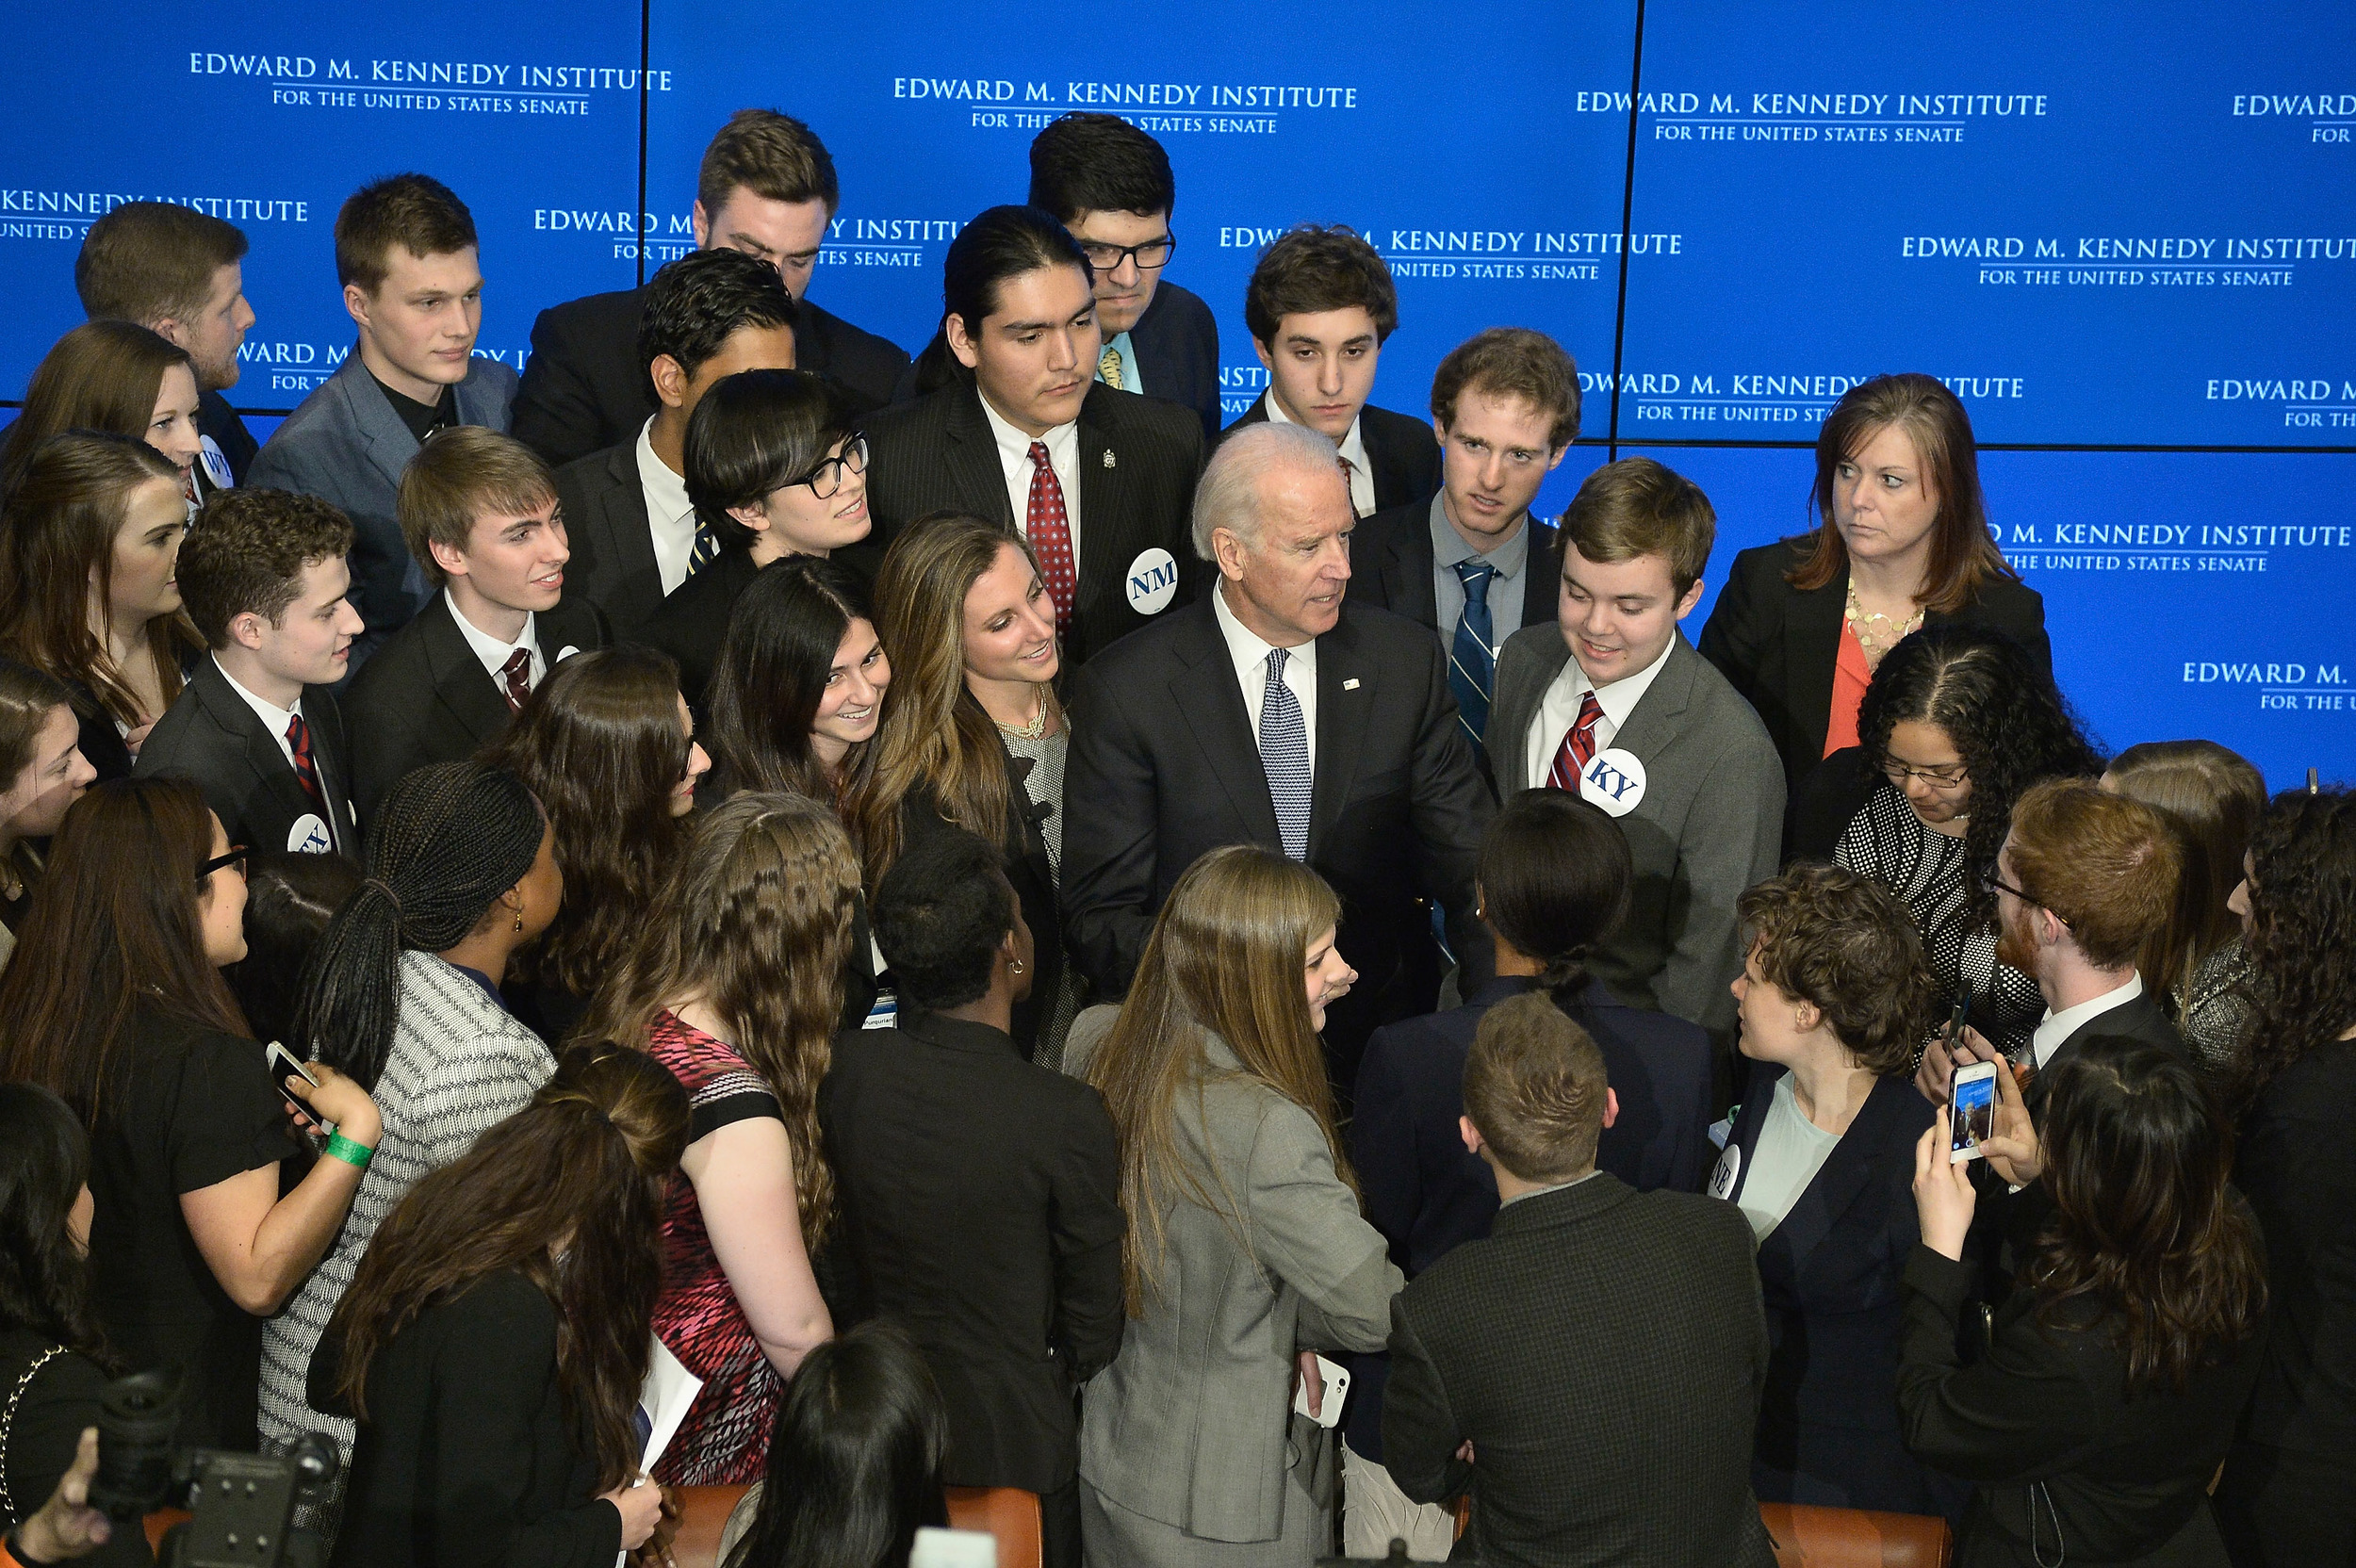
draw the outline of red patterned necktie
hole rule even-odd
[[[291,715],[286,736],[299,780],[306,794],[323,817],[327,816],[327,808],[312,752],[310,732],[306,722],[299,712]]]
[[[512,652],[502,667],[501,678],[505,695],[512,711],[519,711],[531,694],[531,680],[532,656],[529,648],[517,648]]]
[[[1595,750],[1595,728],[1603,713],[1593,689],[1583,694],[1576,722],[1566,733],[1556,754],[1547,777],[1547,786],[1576,793],[1579,790],[1579,774],[1594,758]]]
[[[1076,588],[1076,572],[1064,496],[1044,442],[1032,442],[1027,454],[1035,466],[1028,494],[1024,532],[1039,562],[1042,580],[1055,605],[1058,633],[1069,633]]]

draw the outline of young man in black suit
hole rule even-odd
[[[1089,264],[1080,245],[1051,215],[1033,207],[999,206],[982,213],[951,243],[944,264],[944,332],[948,347],[972,375],[871,419],[868,495],[879,545],[887,547],[896,529],[934,510],[959,510],[1021,531],[1031,543],[1056,605],[1068,666],[1191,598],[1194,573],[1184,569],[1188,505],[1203,460],[1202,428],[1190,413],[1158,399],[1120,394],[1095,379],[1102,347]]]
[[[1474,1507],[1464,1547],[1498,1568],[1603,1564],[1655,1568],[1768,1568],[1776,1560],[1749,1483],[1754,1426],[1770,1354],[1749,1224],[1738,1208],[1694,1193],[1636,1193],[1594,1163],[1612,1092],[1595,1042],[1543,995],[1502,1002],[1484,1017],[1465,1063],[1463,1139],[1490,1168],[1502,1206],[1488,1238],[1460,1246],[1395,1298],[1383,1432],[1389,1474],[1410,1499],[1433,1504],[1471,1490]]]
[[[1054,215],[1078,239],[1091,263],[1099,325],[1103,335],[1096,378],[1115,389],[1141,393],[1191,407],[1203,421],[1206,441],[1215,440],[1221,426],[1217,325],[1209,306],[1196,295],[1161,276],[1177,243],[1170,223],[1174,207],[1174,182],[1166,150],[1153,138],[1117,115],[1076,111],[1057,118],[1035,138],[1030,150],[1029,204]]]
[[[841,201],[832,157],[807,124],[773,110],[746,108],[734,113],[708,145],[701,163],[692,220],[696,247],[733,249],[771,264],[801,308],[794,324],[795,358],[788,365],[832,375],[857,392],[867,409],[886,405],[909,364],[908,353],[884,338],[858,328],[806,299],[820,250]],[[516,400],[512,432],[557,466],[631,439],[659,404],[637,349],[646,287],[587,296],[543,311],[532,331],[532,350]]]
[[[1193,547],[1220,575],[1203,598],[1086,665],[1074,687],[1061,893],[1073,960],[1106,998],[1125,992],[1158,909],[1181,874],[1207,848],[1252,842],[1313,865],[1343,900],[1339,945],[1361,980],[1329,1013],[1325,1036],[1331,1074],[1346,1099],[1367,1035],[1376,1025],[1432,1010],[1444,964],[1427,900],[1442,906],[1468,988],[1487,975],[1489,944],[1471,916],[1479,844],[1496,806],[1456,717],[1441,655],[1429,632],[1391,613],[1345,605],[1352,516],[1331,441],[1312,430],[1274,424],[1231,436],[1213,457],[1194,506]]]
[[[116,206],[90,225],[75,263],[75,286],[88,318],[130,320],[148,327],[190,354],[200,392],[198,428],[205,449],[200,461],[214,488],[242,482],[259,447],[223,394],[239,381],[238,351],[256,318],[244,294],[241,262],[249,248],[246,235],[223,220],[177,204],[139,200]]]
[[[353,539],[350,522],[323,500],[280,491],[232,489],[213,498],[180,549],[177,581],[190,616],[211,649],[139,751],[135,775],[186,776],[197,782],[232,842],[270,852],[340,853],[358,860],[364,840],[354,805],[345,727],[331,688],[342,679],[362,620],[348,599],[351,578],[345,556]]]
[[[689,421],[703,394],[720,380],[743,370],[794,368],[796,306],[772,265],[724,247],[694,252],[664,266],[646,286],[636,351],[659,405],[630,439],[558,468],[556,482],[573,557],[568,574],[576,596],[597,603],[617,636],[630,636],[665,599],[718,553],[720,540],[697,517],[686,489],[684,447]]]
[[[1368,517],[1354,542],[1358,597],[1433,627],[1450,659],[1449,678],[1465,729],[1481,750],[1494,692],[1497,652],[1517,629],[1553,617],[1557,599],[1553,527],[1529,513],[1545,477],[1559,466],[1580,423],[1580,396],[1576,365],[1551,337],[1526,328],[1492,328],[1453,349],[1435,372],[1432,395],[1432,427],[1442,451],[1443,487],[1428,504],[1409,503]]]
[[[1073,1392],[1120,1350],[1124,1320],[1119,1160],[1114,1125],[1099,1093],[1085,1084],[1026,1060],[1010,1037],[1014,1006],[1032,989],[1035,944],[997,848],[954,826],[912,842],[878,885],[873,906],[875,937],[898,984],[900,1011],[893,1028],[844,1032],[819,1094],[818,1114],[840,1192],[860,1315],[888,1315],[908,1330],[931,1365],[948,1413],[949,1442],[941,1478],[951,1486],[1014,1486],[1040,1495],[1045,1563],[1078,1568],[1080,1549]]]
[[[411,461],[402,478],[398,511],[409,549],[437,592],[354,680],[347,702],[356,741],[355,779],[361,812],[371,813],[394,781],[421,765],[466,759],[499,737],[553,664],[575,652],[605,646],[611,639],[604,618],[594,603],[563,596],[570,551],[553,477],[535,453],[513,438],[469,426],[442,432]]]
[[[1228,431],[1272,419],[1314,428],[1335,444],[1349,475],[1352,511],[1360,517],[1431,500],[1441,487],[1441,453],[1425,421],[1368,404],[1382,345],[1398,326],[1397,293],[1386,265],[1371,245],[1345,226],[1302,225],[1279,237],[1263,252],[1247,288],[1244,316],[1258,356],[1268,376],[1268,388]]]

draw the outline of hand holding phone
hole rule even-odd
[[[1951,1116],[1952,1140],[1949,1157],[1952,1164],[1959,1165],[1982,1156],[1982,1143],[1994,1134],[1994,1110],[1997,1095],[1996,1079],[1999,1064],[1991,1061],[1978,1061],[1958,1069],[1954,1075],[1951,1091]]]
[[[1349,1368],[1314,1352],[1304,1351],[1300,1354],[1304,1364],[1314,1359],[1317,1377],[1317,1398],[1313,1405],[1311,1398],[1312,1382],[1307,1376],[1298,1376],[1293,1408],[1296,1413],[1313,1419],[1321,1427],[1332,1429],[1340,1419],[1350,1380]]]

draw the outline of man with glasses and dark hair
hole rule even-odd
[[[744,370],[794,368],[796,305],[773,265],[726,248],[690,253],[663,267],[646,286],[637,353],[658,405],[631,439],[567,464],[557,474],[557,485],[573,551],[570,591],[604,610],[615,635],[629,636],[674,592],[718,554],[721,542],[709,525],[700,524],[687,489],[684,449],[690,420],[700,399],[717,381]]]
[[[1160,398],[1193,409],[1203,422],[1206,440],[1215,439],[1221,425],[1217,323],[1206,302],[1161,275],[1174,253],[1174,181],[1167,153],[1153,137],[1115,115],[1077,111],[1058,117],[1031,144],[1028,204],[1053,214],[1078,239],[1092,267],[1097,316],[1103,335],[1096,379],[1113,388]]]

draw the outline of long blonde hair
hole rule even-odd
[[[1206,853],[1185,872],[1159,914],[1118,1020],[1092,1057],[1088,1079],[1105,1099],[1120,1136],[1122,1206],[1130,1217],[1121,1255],[1128,1311],[1138,1316],[1167,1247],[1165,1209],[1177,1200],[1191,1201],[1219,1216],[1243,1242],[1243,1217],[1224,1171],[1197,1169],[1179,1149],[1172,1106],[1181,1091],[1200,1096],[1211,1080],[1232,1077],[1266,1087],[1309,1112],[1324,1134],[1338,1175],[1356,1191],[1335,1128],[1322,1050],[1309,1012],[1304,977],[1308,945],[1336,924],[1340,902],[1319,875],[1303,865],[1253,845],[1229,845]],[[1213,1036],[1229,1047],[1241,1066],[1235,1072],[1212,1066],[1204,1046]]]
[[[804,1246],[814,1252],[833,1219],[836,1188],[824,1156],[815,1106],[818,1088],[831,1063],[831,1041],[843,1003],[843,972],[860,884],[858,858],[842,825],[826,807],[796,794],[749,792],[736,796],[708,814],[652,908],[630,955],[601,988],[572,1038],[587,1041],[609,1039],[644,1049],[658,1014],[684,996],[698,994],[722,1022],[736,1052],[776,1093],[790,1140]]]
[[[899,854],[901,801],[915,786],[928,786],[938,808],[950,821],[996,846],[1007,839],[1012,806],[996,726],[966,686],[964,616],[967,595],[1006,548],[1015,549],[1036,576],[1039,567],[1025,540],[1009,530],[963,513],[937,512],[919,518],[894,539],[877,575],[875,597],[878,631],[893,671],[892,701],[886,706],[867,772],[846,809],[857,825],[870,886],[877,886]],[[1042,700],[1055,713],[1053,687],[1041,687]]]

